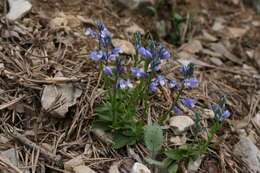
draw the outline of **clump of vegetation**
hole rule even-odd
[[[116,149],[129,145],[135,144],[139,142],[144,143],[151,152],[152,156],[148,161],[161,167],[161,169],[172,173],[178,171],[178,162],[184,162],[187,164],[202,154],[205,154],[208,147],[212,144],[212,140],[217,131],[221,126],[224,119],[230,116],[230,112],[225,109],[225,97],[220,98],[219,106],[213,106],[217,121],[208,133],[208,141],[201,141],[197,138],[200,131],[200,113],[195,114],[197,118],[195,124],[196,134],[194,138],[194,142],[165,152],[160,152],[163,145],[163,131],[159,125],[169,118],[170,113],[174,113],[177,117],[181,112],[177,103],[180,102],[188,108],[192,108],[196,105],[196,100],[192,98],[188,98],[183,95],[183,91],[186,89],[194,88],[199,86],[199,82],[193,75],[195,69],[194,64],[190,63],[182,67],[181,70],[183,77],[183,81],[177,81],[177,79],[167,79],[160,74],[160,64],[171,56],[165,46],[157,44],[154,40],[148,40],[146,46],[142,45],[140,32],[135,34],[135,44],[136,54],[131,56],[130,61],[126,66],[124,62],[129,61],[128,57],[121,54],[120,48],[113,48],[111,41],[111,35],[106,27],[101,23],[97,23],[98,29],[98,33],[89,28],[86,33],[99,41],[99,49],[94,51],[90,55],[91,59],[99,62],[99,69],[105,86],[107,91],[103,103],[95,107],[96,118],[93,123],[93,127],[101,129],[113,135],[113,147]],[[145,120],[148,113],[149,101],[154,94],[161,88],[159,87],[168,87],[178,94],[173,100],[167,111],[153,125],[146,125]],[[157,161],[153,159],[158,155],[162,155],[166,158],[162,161]]]

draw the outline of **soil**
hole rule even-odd
[[[84,163],[97,172],[107,172],[113,163],[120,162],[119,171],[128,172],[135,161],[125,148],[119,150],[115,150],[91,131],[91,124],[95,116],[93,107],[102,102],[103,90],[99,82],[98,64],[89,58],[89,54],[98,46],[95,40],[84,34],[87,28],[95,28],[95,22],[100,20],[104,23],[115,38],[132,41],[134,37],[126,32],[126,28],[135,24],[139,25],[145,32],[144,39],[152,38],[167,47],[174,56],[174,61],[181,60],[180,54],[192,40],[198,40],[204,49],[188,54],[199,62],[195,74],[200,82],[200,88],[184,94],[188,96],[194,96],[198,101],[197,109],[202,112],[212,104],[217,102],[217,97],[221,92],[227,95],[227,104],[232,116],[224,122],[224,126],[216,137],[217,144],[209,149],[208,153],[204,158],[198,172],[239,172],[243,173],[248,172],[248,166],[232,152],[234,146],[239,140],[243,131],[250,137],[257,147],[260,147],[259,128],[252,122],[252,118],[260,111],[260,73],[260,66],[257,62],[260,58],[260,16],[253,7],[246,5],[242,2],[235,4],[230,0],[202,0],[189,0],[177,2],[170,0],[166,0],[165,6],[159,6],[158,15],[151,13],[145,13],[141,10],[131,10],[115,1],[109,0],[32,0],[33,9],[21,19],[15,22],[7,22],[4,17],[7,9],[0,1],[0,104],[0,132],[12,139],[7,143],[3,144],[3,148],[14,148],[24,168],[28,168],[33,172],[49,173],[65,172],[63,163],[80,155],[84,155]],[[54,76],[61,71],[65,78],[73,79],[74,86],[82,91],[82,95],[77,99],[76,104],[69,108],[69,111],[64,118],[54,117],[41,108],[41,97],[44,87],[51,84],[56,85],[57,81],[53,82],[48,79]],[[184,32],[181,28],[182,38],[181,45],[177,45],[170,37],[175,28],[168,27],[166,35],[162,36],[156,26],[159,21],[171,22],[171,14],[173,9],[183,16],[190,14],[194,17],[190,24],[185,19],[181,27],[188,29]],[[152,100],[154,107],[151,112],[162,112],[162,108],[170,104],[171,97],[162,91],[161,95]],[[39,148],[30,146],[13,134],[13,129],[42,148],[48,151],[54,155],[43,155]],[[181,76],[177,69],[180,65],[174,62],[171,66],[161,70],[165,76],[174,76],[180,80]],[[142,143],[130,148],[143,159],[150,153]],[[227,57],[210,47],[214,43],[221,43],[232,55]],[[220,20],[225,29],[221,31],[214,30],[213,25]],[[202,124],[206,128],[212,124],[213,120],[204,119]],[[209,59],[214,57],[222,61],[223,65],[217,65]],[[166,148],[173,146],[166,138]],[[205,31],[215,39],[210,39],[204,35]],[[58,164],[54,159],[57,155],[61,157]],[[149,166],[152,171],[156,172],[155,167]],[[205,49],[212,51],[208,54]],[[1,69],[1,64],[5,65]]]

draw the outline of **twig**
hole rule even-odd
[[[35,149],[40,151],[40,152],[43,156],[44,157],[48,160],[50,160],[56,163],[57,163],[57,165],[61,166],[62,164],[61,160],[61,156],[60,155],[56,155],[39,146],[35,143],[30,140],[23,135],[18,132],[14,129],[10,127],[8,129],[7,124],[5,127],[4,125],[4,130],[9,133],[9,135],[18,140],[22,143],[32,148],[36,148]]]

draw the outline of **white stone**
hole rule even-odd
[[[224,65],[223,64],[223,63],[220,59],[215,57],[211,57],[210,60],[212,63],[218,66]]]
[[[203,155],[199,157],[194,161],[189,162],[188,167],[188,173],[197,173],[202,161],[204,157]]]
[[[147,4],[147,6],[148,6],[153,4],[153,0],[117,0],[125,6],[133,10],[138,8],[138,7],[142,5],[140,4]]]
[[[241,138],[239,142],[234,146],[234,154],[242,159],[248,166],[251,170],[248,172],[256,173],[260,172],[260,152],[259,150],[250,139],[251,138]]]
[[[96,173],[96,172],[87,166],[85,166],[81,165],[81,166],[74,167],[73,170],[75,173]]]
[[[11,21],[17,20],[18,19],[24,16],[27,12],[31,10],[32,6],[31,3],[26,0],[8,0],[9,5],[10,9],[7,15],[6,16],[7,19]]]
[[[151,171],[144,165],[140,163],[137,162],[133,165],[131,173],[151,173]]]
[[[173,127],[174,132],[176,135],[180,135],[181,134],[194,124],[194,121],[188,116],[175,116],[171,117],[169,121],[170,121],[169,124],[172,128]]]

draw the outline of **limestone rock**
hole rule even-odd
[[[146,6],[151,6],[153,4],[153,0],[118,0],[118,2],[119,2],[125,6],[132,10],[137,9],[137,8],[143,6],[141,7]]]
[[[137,162],[133,165],[131,173],[151,173],[151,171],[144,165],[140,163]]]
[[[170,126],[173,127],[174,132],[176,135],[180,135],[181,134],[194,124],[194,121],[188,116],[174,116],[170,118],[169,123]]]
[[[32,7],[31,3],[26,0],[8,0],[9,5],[10,9],[7,15],[6,16],[7,19],[11,21],[14,21],[22,17],[28,12],[30,11]]]
[[[64,163],[64,166],[65,170],[69,170],[68,171],[72,170],[76,167],[80,166],[84,166],[84,161],[82,156],[80,155]]]
[[[260,172],[260,152],[258,148],[257,148],[249,138],[241,138],[239,142],[234,146],[234,154],[241,158],[248,166],[251,169],[250,172],[255,173],[256,173]]]

